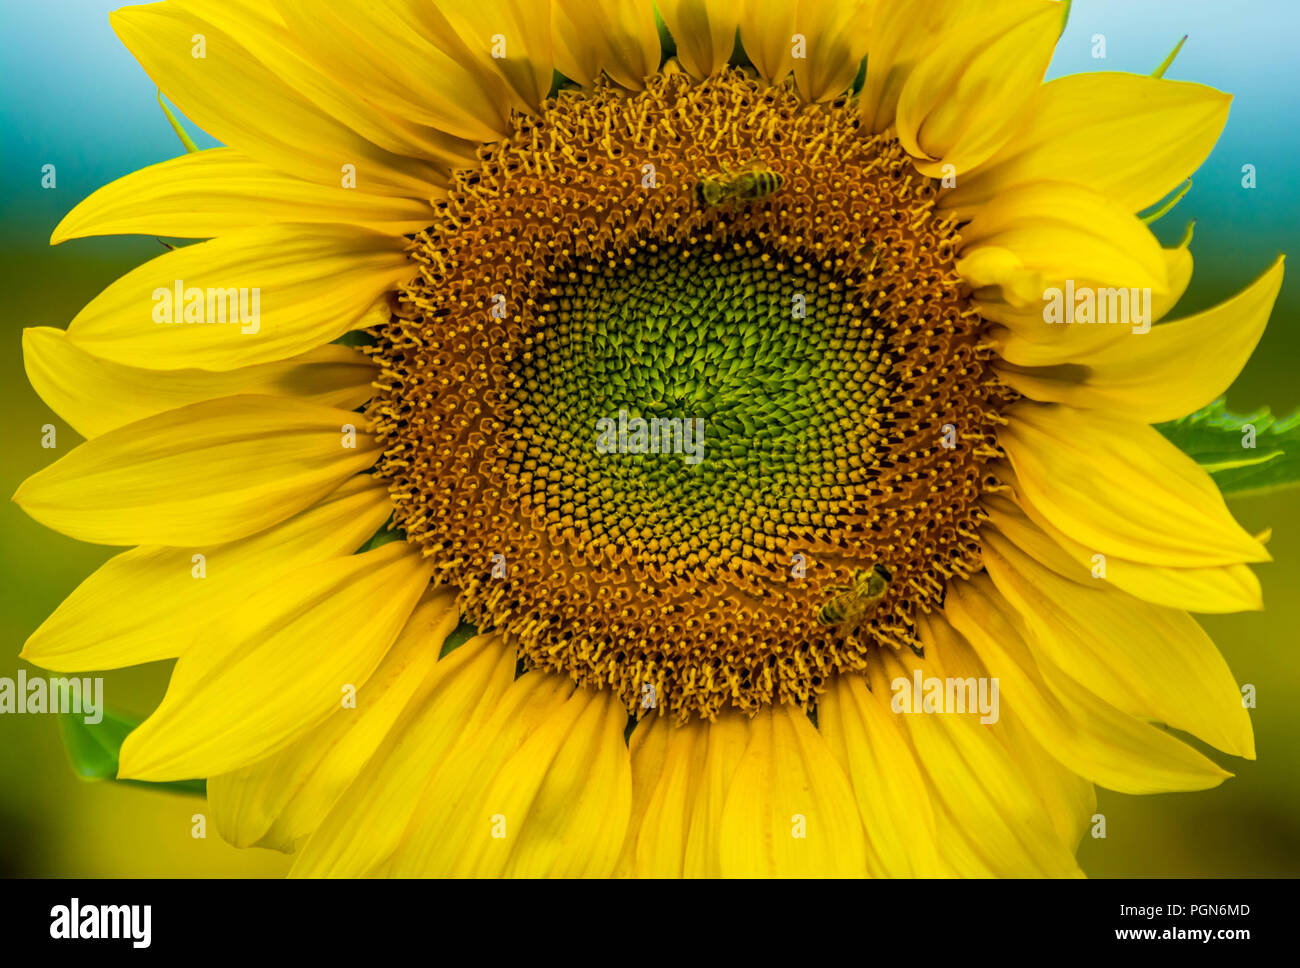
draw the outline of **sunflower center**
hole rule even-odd
[[[814,532],[827,508],[864,479],[836,453],[836,443],[864,437],[855,405],[884,397],[884,388],[872,385],[871,353],[880,354],[882,339],[854,315],[850,285],[767,253],[750,239],[724,246],[659,245],[627,250],[625,262],[606,271],[573,273],[550,288],[533,348],[515,361],[511,429],[515,455],[506,472],[524,484],[530,503],[574,531],[590,551],[619,558],[623,550],[640,549],[642,565],[655,582],[693,580],[702,561],[730,561],[735,569],[772,571],[759,565],[791,527]],[[547,455],[543,474],[527,469],[537,455]]]
[[[954,226],[934,212],[934,186],[913,171],[895,141],[862,131],[853,104],[805,105],[786,88],[763,88],[737,71],[697,83],[680,74],[655,77],[635,96],[609,89],[563,94],[504,142],[484,149],[481,169],[460,175],[433,224],[411,246],[420,275],[395,301],[393,321],[376,332],[383,388],[370,409],[386,451],[376,471],[392,489],[398,525],[437,563],[439,577],[461,587],[468,617],[513,639],[528,664],[567,673],[583,684],[615,689],[631,708],[664,707],[680,718],[781,701],[811,705],[828,675],[865,668],[878,648],[918,647],[915,616],[941,603],[946,580],[979,568],[977,496],[990,485],[994,421],[1002,399],[953,268]]]

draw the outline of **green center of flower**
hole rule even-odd
[[[754,561],[784,547],[790,529],[816,530],[864,477],[864,465],[844,458],[872,447],[872,428],[863,411],[887,393],[869,361],[880,356],[883,338],[863,320],[867,313],[845,281],[771,254],[746,239],[727,245],[646,247],[607,271],[571,273],[557,279],[540,311],[535,339],[512,361],[514,458],[507,472],[524,483],[529,503],[570,526],[584,543],[640,547],[655,578],[688,578],[693,560]]]

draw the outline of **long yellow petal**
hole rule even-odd
[[[1132,293],[1127,317],[1121,312],[1116,316],[1130,321],[1130,325],[1068,324],[1046,323],[1044,291],[1040,288],[1031,292],[1029,303],[1016,307],[1001,299],[977,298],[976,303],[984,319],[1002,324],[989,329],[989,341],[1005,362],[1020,366],[1051,366],[1067,363],[1135,335],[1135,328],[1142,330],[1133,311]],[[1183,296],[1192,278],[1193,259],[1185,243],[1175,247],[1162,249],[1168,283],[1167,291],[1152,290],[1150,323],[1164,318]],[[1108,283],[1075,278],[1076,301],[1085,289],[1091,291],[1094,298],[1109,300]],[[1066,279],[1057,279],[1042,283],[1057,288],[1064,299]]]
[[[637,0],[605,0],[599,4],[585,0],[554,0],[552,7],[552,33],[555,67],[564,76],[586,87],[591,87],[603,72],[622,87],[638,90],[644,87],[644,79],[658,71],[662,52],[652,7]]]
[[[396,235],[418,232],[432,222],[433,209],[426,200],[377,195],[301,180],[225,147],[186,154],[136,171],[97,190],[65,216],[52,233],[51,244],[88,236],[133,234],[185,238],[207,238],[274,222],[319,222],[355,224]]]
[[[1093,72],[1065,76],[1046,83],[1023,128],[990,164],[957,181],[956,187],[942,198],[939,206],[965,219],[1002,192],[1041,180],[1077,182],[1107,195],[1128,211],[1137,212],[1160,200],[1193,173],[1208,156],[1227,120],[1231,96],[1202,85],[1115,72]]]
[[[386,487],[366,475],[356,475],[313,506],[278,525],[246,539],[209,547],[139,547],[112,558],[81,583],[27,640],[20,657],[46,668],[61,671],[110,669],[176,657],[186,651],[198,629],[226,611],[236,609],[253,593],[298,567],[354,551],[381,527],[393,509]],[[201,573],[194,557],[203,556]]]
[[[673,724],[664,715],[655,717],[638,725],[638,733],[645,729],[645,735],[630,747],[634,774],[648,772],[649,761],[659,759],[659,767],[640,815],[635,816],[637,835],[632,872],[639,876],[678,877],[683,875],[697,788],[703,773],[703,763],[707,753],[709,724],[696,720],[680,725]]]
[[[554,72],[551,29],[551,0],[477,0],[473,3],[440,4],[437,9],[484,69],[498,73],[526,109],[536,112],[549,94]],[[434,13],[420,0],[411,2],[426,18]]]
[[[439,661],[408,703],[375,753],[334,805],[300,851],[290,875],[296,877],[355,877],[377,874],[395,852],[431,778],[458,740],[481,728],[515,678],[516,653],[495,634],[473,638]]]
[[[999,679],[1001,700],[1007,702],[1042,745],[1072,771],[1104,787],[1126,793],[1141,794],[1213,788],[1230,775],[1201,754],[1161,729],[1121,712],[1069,678],[1040,655],[1036,659],[1025,642],[1023,627],[985,575],[950,586],[944,612],[953,629],[962,635],[990,673]]]
[[[1241,293],[1203,312],[1152,328],[1149,332],[1129,334],[1071,358],[1068,364],[1055,368],[1025,368],[1010,364],[997,368],[1004,382],[1031,399],[1116,413],[1141,422],[1154,423],[1175,419],[1193,412],[1221,396],[1238,375],[1261,338],[1283,281],[1283,260],[1281,256],[1267,272]]]
[[[202,402],[159,414],[87,441],[59,460],[26,480],[12,497],[29,515],[47,526],[77,539],[102,544],[212,545],[250,536],[317,502],[346,479],[370,466],[380,452],[358,414],[284,397],[245,395]],[[354,435],[343,429],[355,426]]]
[[[1260,610],[1263,606],[1260,582],[1250,567],[1243,564],[1197,568],[1173,568],[1132,561],[1116,555],[1102,555],[1059,532],[1020,492],[1018,485],[1012,484],[1018,504],[995,495],[985,498],[984,506],[992,524],[1036,560],[1063,575],[1078,581],[1092,581],[1094,573],[1103,574],[1108,584],[1150,603],[1197,613],[1227,613],[1246,610]]]
[[[289,223],[249,229],[165,253],[122,276],[81,310],[68,327],[68,338],[82,349],[109,361],[151,370],[196,369],[222,370],[285,359],[333,340],[366,323],[367,313],[375,310],[384,294],[415,273],[404,252],[405,239],[350,226]]]
[[[446,638],[460,622],[455,591],[439,589],[426,593],[380,665],[357,691],[355,705],[336,708],[320,726],[270,756],[244,768],[209,778],[207,791],[215,822],[223,837],[239,848],[258,844],[288,851],[314,830],[385,739],[406,706],[431,673]]]
[[[360,97],[374,103],[391,114],[462,138],[477,141],[493,141],[510,132],[510,109],[517,104],[509,87],[495,71],[480,62],[452,29],[436,4],[412,4],[401,0],[375,0],[361,17],[343,7],[321,5],[304,0],[277,0],[277,7],[293,35],[299,39],[320,70],[342,76]],[[490,35],[480,38],[483,45],[490,45]]]
[[[1000,722],[982,723],[979,712],[925,712],[903,706],[897,716],[911,739],[936,799],[943,803],[951,827],[968,842],[967,849],[978,858],[974,864],[997,876],[1078,876],[1073,848],[1063,843],[1025,773],[1026,763],[1013,761]],[[966,679],[989,675],[940,618],[920,622],[927,659],[886,652],[871,678],[873,689],[888,697],[899,680],[911,687],[917,672],[925,679],[950,677]],[[950,843],[940,842],[940,847],[961,874],[975,873]]]
[[[1109,286],[1167,291],[1169,283],[1167,261],[1156,238],[1139,219],[1102,195],[1077,185],[1039,182],[1000,197],[985,207],[963,231],[963,252],[956,268],[975,289],[1000,286],[1007,301],[1033,305],[1041,314],[1044,286],[1071,279],[1081,286],[1085,280],[1098,280]],[[1003,255],[997,262],[981,257],[985,248]]]
[[[1186,612],[1145,603],[1095,580],[1089,586],[1064,578],[1040,564],[997,532],[984,532],[984,562],[994,584],[1025,621],[1031,649],[1111,705],[1137,717],[1155,719],[1192,734],[1226,752],[1253,759],[1254,749],[1250,719],[1228,666],[1208,636]]]
[[[1043,0],[1037,3],[996,6],[985,15],[971,18],[943,34],[936,45],[915,65],[901,91],[897,108],[897,132],[900,143],[915,159],[918,170],[931,177],[955,176],[958,180],[994,155],[1023,123],[1023,115],[1037,97],[1060,30],[1061,9],[1056,3]]]
[[[80,434],[88,439],[167,410],[221,397],[248,394],[287,396],[343,410],[354,410],[373,396],[377,365],[352,347],[328,344],[289,359],[221,372],[193,369],[167,371],[147,370],[102,360],[74,344],[63,330],[40,326],[23,330],[24,363],[30,384],[45,403]]]
[[[343,165],[355,165],[358,187],[369,192],[428,200],[447,179],[433,164],[381,148],[297,93],[276,74],[276,65],[261,62],[230,33],[174,4],[152,4],[122,8],[110,14],[110,23],[120,39],[162,91],[191,120],[218,141],[278,169],[319,184],[343,189]],[[196,35],[203,37],[202,57],[196,57]],[[257,105],[256,111],[235,107]]]
[[[533,672],[514,682],[489,721],[461,741],[433,778],[391,863],[393,876],[603,876],[612,872],[619,856],[631,809],[631,769],[623,734],[628,714],[611,692],[579,689],[562,677]]]
[[[624,736],[628,715],[620,700],[607,690],[596,690],[572,725],[554,730],[550,722],[525,744],[492,786],[483,803],[515,821],[514,841],[508,862],[500,871],[509,876],[538,877],[607,876],[616,862],[630,816],[631,794],[630,760]],[[483,836],[481,858],[494,865],[493,846]],[[544,768],[540,766],[554,748],[554,757]]]
[[[867,48],[869,52],[863,88],[859,96],[859,110],[870,131],[881,133],[893,124],[900,94],[917,63],[937,43],[945,25],[953,23],[966,6],[961,0],[932,0],[924,4],[878,3],[870,22]]]
[[[1209,475],[1153,428],[1095,412],[1083,412],[1060,406],[1021,403],[1007,412],[1009,423],[998,432],[999,442],[1006,451],[1025,495],[1053,525],[1070,537],[1102,554],[1113,554],[1136,561],[1175,567],[1204,567],[1271,560],[1265,548],[1236,523]]]
[[[209,626],[192,649],[178,660],[162,704],[122,744],[119,774],[121,778],[162,781],[215,775],[234,770],[272,754],[326,719],[343,702],[347,690],[360,688],[383,659],[428,585],[434,567],[404,542],[388,544],[369,552],[314,563],[282,577]]]
[[[760,76],[771,84],[783,79],[792,71],[794,39],[800,4],[781,0],[744,0],[740,5],[739,35],[744,51]]]
[[[432,167],[432,197],[440,197],[454,169],[475,166],[478,141],[463,139],[388,111],[361,95],[360,85],[368,79],[351,77],[326,58],[327,50],[315,47],[311,38],[293,34],[278,9],[262,0],[170,0],[207,23],[217,27],[243,44],[249,56],[264,65],[272,65],[283,83],[330,118],[347,126],[366,140],[398,156],[419,159]],[[288,174],[298,174],[290,167]]]
[[[803,98],[811,102],[826,101],[844,94],[852,84],[858,73],[867,49],[867,31],[872,8],[865,0],[841,0],[835,3],[827,3],[822,0],[799,0],[795,29],[804,39],[803,56],[793,57],[792,66],[797,88]]]
[[[628,740],[632,774],[632,804],[623,846],[615,872],[616,876],[625,877],[635,874],[637,843],[643,819],[664,773],[670,738],[670,725],[665,716],[651,715],[640,719]]]
[[[721,869],[724,876],[865,876],[867,860],[863,827],[852,787],[834,756],[802,710],[786,705],[762,709],[752,718],[749,743],[731,782],[721,820],[719,842]]]
[[[818,728],[851,781],[865,828],[869,870],[879,876],[933,876],[942,872],[938,854],[935,818],[926,782],[897,716],[888,710],[889,693],[882,698],[871,691],[862,675],[840,675],[830,685],[818,704]]]
[[[686,71],[698,79],[705,78],[727,65],[734,48],[740,18],[739,5],[735,0],[661,0],[658,9],[676,45],[678,60]]]
[[[693,877],[718,877],[725,873],[722,863],[722,819],[734,778],[748,745],[752,722],[745,714],[725,710],[707,727],[707,742],[699,779],[692,789],[693,804],[683,874]]]

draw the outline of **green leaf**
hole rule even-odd
[[[1238,495],[1263,492],[1300,484],[1300,411],[1281,419],[1273,416],[1267,407],[1250,414],[1238,415],[1226,410],[1225,401],[1221,398],[1201,410],[1177,420],[1157,425],[1159,431],[1210,474],[1225,495]]]
[[[118,780],[119,752],[123,741],[139,725],[140,719],[104,709],[100,723],[85,723],[85,714],[71,713],[61,714],[59,720],[65,746],[75,773],[84,780],[93,781],[110,780],[154,789],[202,796],[206,795],[206,780],[200,779],[156,783],[132,780]]]

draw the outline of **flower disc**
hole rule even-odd
[[[918,176],[894,139],[867,133],[851,106],[804,104],[788,89],[761,87],[736,70],[700,82],[677,73],[650,79],[644,92],[563,92],[535,119],[519,117],[515,135],[484,150],[480,170],[460,175],[433,224],[412,243],[420,275],[397,299],[392,320],[377,331],[382,390],[371,408],[385,451],[377,469],[396,501],[396,524],[435,562],[440,578],[461,587],[469,618],[504,631],[529,663],[615,690],[630,708],[651,701],[683,718],[781,701],[810,706],[830,674],[866,668],[874,648],[919,648],[915,616],[941,604],[947,579],[979,570],[977,497],[992,487],[996,413],[1009,394],[994,381],[954,267],[955,225],[934,211],[935,184]],[[892,577],[882,597],[831,622],[822,610],[879,564]],[[732,184],[745,173],[771,174],[762,189],[712,206],[695,187],[708,178]]]

